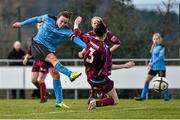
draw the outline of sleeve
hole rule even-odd
[[[162,60],[165,58],[165,47],[162,47],[159,51],[159,56],[158,57],[154,59],[154,61],[151,60],[150,64],[152,64],[152,65],[156,63],[157,61]]]
[[[92,38],[89,34],[83,33],[82,32],[80,29],[76,28],[75,30],[74,28],[74,35],[78,37],[84,42],[86,43],[86,44],[90,42],[90,38],[91,40]]]
[[[74,35],[78,36],[79,35],[82,33],[80,29],[76,28],[77,29],[74,29],[73,33],[74,31]]]
[[[22,27],[23,26],[39,23],[44,21],[44,19],[48,16],[46,15],[41,15],[43,16],[38,16],[30,18],[20,23]]]
[[[86,48],[86,44],[82,41],[84,40],[82,40],[75,35],[71,29],[67,26],[66,27],[63,31],[58,32],[60,33],[58,34],[64,34],[68,37],[70,37],[70,41],[71,39],[74,43],[83,48]]]
[[[83,40],[74,35],[73,34],[71,38],[74,43],[83,48],[86,48],[87,45],[82,41]]]
[[[107,36],[110,42],[114,44],[120,45],[121,43],[121,41],[109,31],[107,32]]]

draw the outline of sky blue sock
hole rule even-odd
[[[170,99],[169,90],[167,89],[166,88],[163,92],[164,99]]]
[[[61,81],[59,80],[53,80],[53,86],[56,100],[56,103],[61,103],[63,100],[63,94],[62,90]]]
[[[71,73],[72,73],[69,69],[65,67],[59,62],[53,67],[56,69],[56,70],[64,74],[69,77],[70,77]]]
[[[140,97],[144,99],[145,99],[146,95],[147,91],[148,93],[149,87],[149,83],[147,82],[145,82],[144,87],[141,93],[141,96]]]

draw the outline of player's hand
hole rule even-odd
[[[12,26],[13,28],[17,28],[21,27],[21,26],[20,22],[15,22]]]
[[[23,61],[23,65],[26,65],[28,61],[28,58],[26,56]]]
[[[81,58],[83,58],[85,50],[84,48],[83,50],[78,53],[78,56]]]
[[[124,64],[125,68],[128,68],[126,69],[131,68],[134,66],[135,66],[135,65],[134,61],[130,61]]]
[[[147,67],[148,70],[150,70],[152,66],[151,64],[148,64]]]
[[[83,17],[79,16],[75,19],[74,23],[78,25],[81,23],[82,19],[82,18]]]

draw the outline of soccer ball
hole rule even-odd
[[[153,90],[155,90],[157,92],[161,92],[166,89],[168,88],[168,83],[166,79],[167,78],[161,77],[156,77],[153,82],[152,84],[153,86]]]

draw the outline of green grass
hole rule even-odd
[[[101,119],[111,119],[115,118],[118,119],[123,118],[123,119],[127,118],[140,119],[140,118],[145,119],[167,119],[172,118],[170,119],[180,118],[180,100],[174,100],[166,102],[162,100],[150,100],[139,102],[140,101],[130,100],[120,100],[119,104],[114,106],[102,107],[96,108],[96,109],[92,111],[88,111],[87,108],[87,100],[82,100],[66,99],[64,102],[72,108],[69,109],[55,108],[54,104],[54,100],[47,101],[49,102],[45,104],[41,104],[40,105],[39,100],[0,100],[0,119],[9,119],[13,118],[18,119],[27,119],[31,118],[36,119],[67,119],[65,118],[72,119],[79,119],[77,118],[86,119],[94,119],[92,118]]]

